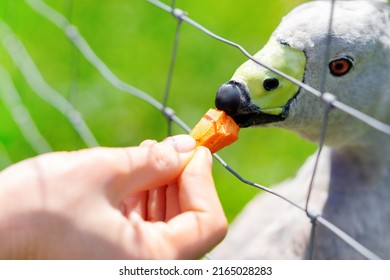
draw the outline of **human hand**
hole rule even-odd
[[[203,147],[196,148],[193,140],[188,136],[181,135],[169,138],[161,143],[146,141],[138,147],[124,148],[96,148],[73,152],[50,153],[26,160],[12,166],[0,173],[0,258],[43,259],[177,259],[199,258],[223,239],[227,229],[227,223],[215,190],[211,172],[211,156],[209,151]]]

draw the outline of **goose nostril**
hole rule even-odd
[[[267,91],[272,91],[278,88],[279,86],[279,80],[275,78],[268,78],[264,80],[263,85],[264,89]]]

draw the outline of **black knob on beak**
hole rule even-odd
[[[241,106],[243,101],[241,101],[246,99],[243,97],[243,93],[238,84],[233,82],[228,82],[230,83],[224,84],[218,89],[215,101],[215,104],[217,109],[225,111],[229,116],[233,116],[237,115]]]

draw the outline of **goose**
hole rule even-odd
[[[332,93],[334,98],[385,123],[390,123],[390,22],[386,1],[335,1],[333,7],[331,1],[312,1],[299,5],[286,16],[271,36],[269,41],[254,57],[260,61],[284,72],[296,79],[324,92]],[[390,259],[390,136],[378,131],[340,110],[334,108],[329,114],[327,131],[319,161],[308,206],[309,211],[317,213],[344,231],[354,239],[383,259]],[[270,194],[262,193],[249,202],[231,224],[226,239],[210,253],[216,259],[306,259],[310,256],[316,259],[363,259],[362,255],[321,224],[317,224],[313,246],[309,246],[312,227],[311,222],[303,211]],[[290,130],[311,141],[318,143],[326,107],[321,99],[250,60],[238,68],[231,79],[218,89],[215,102],[217,108],[225,111],[242,127],[277,127]],[[294,177],[275,186],[274,190],[301,205],[305,205],[315,159],[314,155],[309,157]],[[332,30],[329,35],[329,14],[334,6]]]

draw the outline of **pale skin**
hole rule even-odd
[[[168,139],[160,143],[150,140],[144,141],[139,147],[121,148],[95,148],[72,152],[51,153],[23,161],[6,169],[0,173],[0,258],[5,259],[193,259],[200,258],[222,240],[227,230],[227,222],[215,189],[211,171],[211,155],[207,148],[195,147],[195,143],[190,136],[179,135]]]

